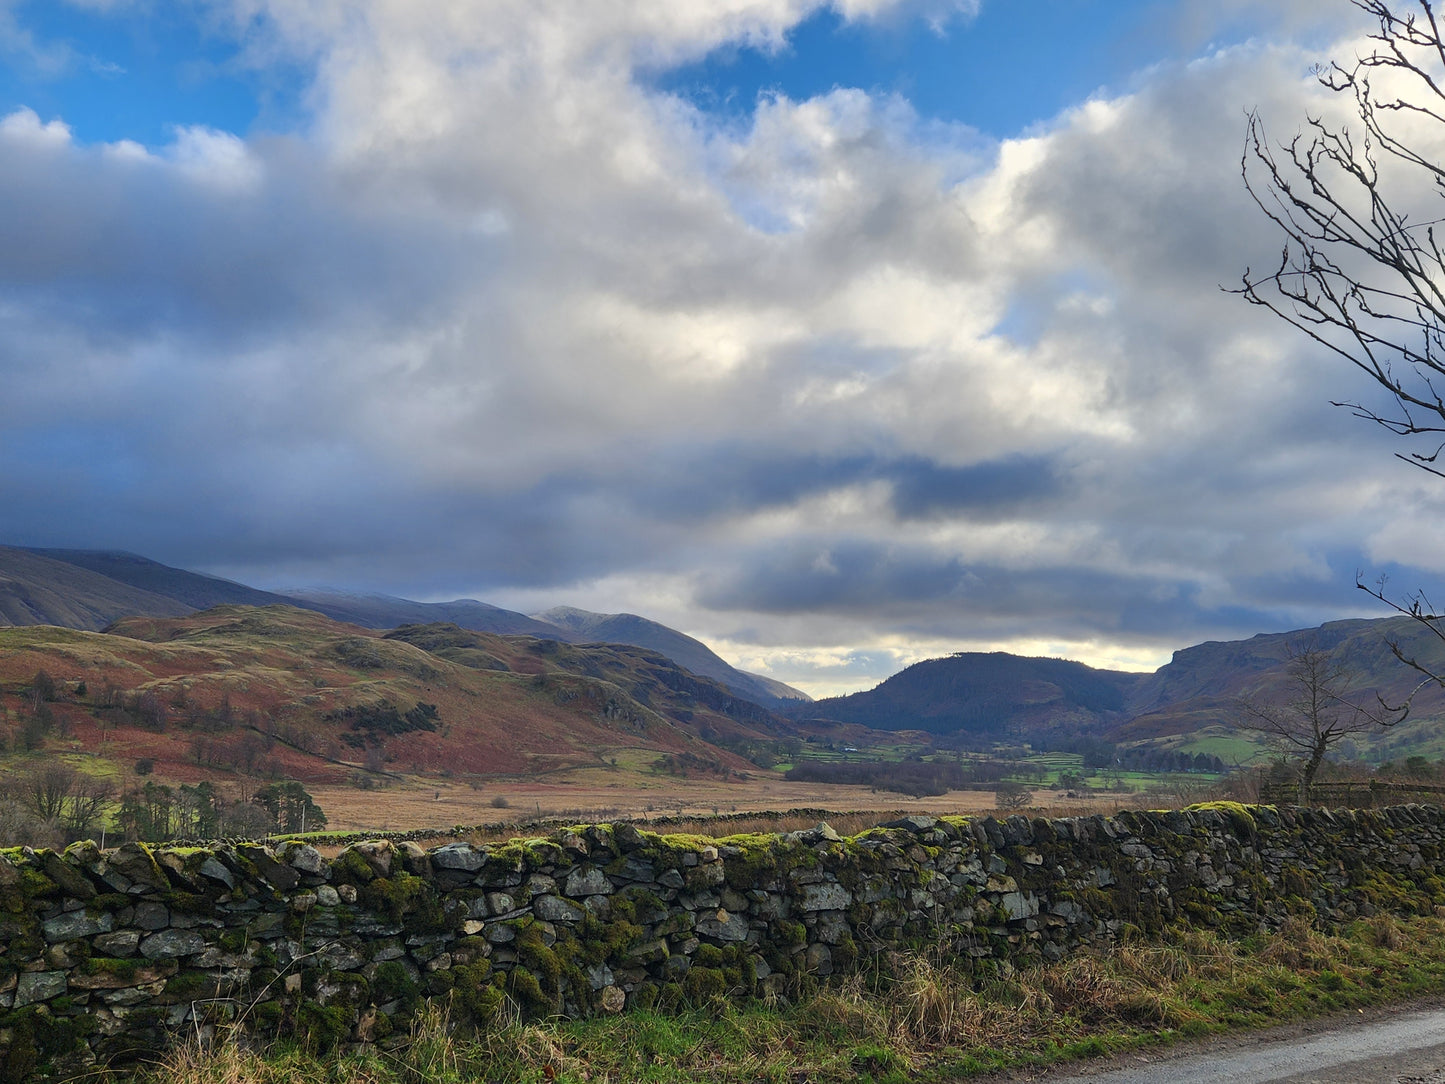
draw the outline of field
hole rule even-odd
[[[328,828],[333,831],[402,830],[536,819],[566,819],[582,822],[667,815],[701,817],[728,813],[818,809],[842,812],[914,812],[972,814],[994,811],[996,795],[988,790],[958,790],[942,795],[917,798],[862,786],[789,782],[777,772],[754,771],[746,779],[685,778],[621,770],[590,769],[559,774],[552,778],[494,778],[471,783],[439,778],[410,779],[380,790],[363,791],[350,786],[315,786],[310,791],[328,816]],[[1063,815],[1138,807],[1143,799],[1138,793],[1076,792],[1077,798],[1042,787],[1034,790],[1029,812]],[[1157,782],[1141,776],[1140,782]]]

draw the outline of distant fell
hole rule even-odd
[[[0,626],[53,625],[96,632],[119,618],[139,613],[175,617],[189,612],[194,608],[172,598],[128,584],[77,565],[39,553],[11,547],[0,547]]]
[[[219,605],[238,605],[261,606],[291,603],[286,597],[225,579],[172,567],[127,551],[31,548],[28,552],[84,569],[154,595],[166,597],[195,611]],[[150,611],[137,610],[133,613],[146,613]]]
[[[555,611],[566,619],[555,623],[472,599],[427,603],[381,594],[309,588],[280,593],[265,591],[222,578],[172,567],[128,551],[0,547],[0,626],[52,625],[95,631],[125,617],[154,618],[177,617],[218,606],[294,606],[363,628],[385,630],[407,625],[450,624],[474,631],[507,636],[525,636],[566,643],[584,641],[624,644],[655,650],[683,668],[726,685],[729,693],[771,710],[806,698],[806,694],[774,680],[733,668],[699,641],[660,624],[631,614],[604,615],[569,609]]]
[[[1344,666],[1352,681],[1344,691],[1352,702],[1373,706],[1381,700],[1397,706],[1411,699],[1412,707],[1406,726],[1387,735],[1411,744],[1430,737],[1421,730],[1438,729],[1438,721],[1445,717],[1445,691],[1432,683],[1421,684],[1423,675],[1397,660],[1388,644],[1395,640],[1403,651],[1437,673],[1445,674],[1445,643],[1410,617],[1332,621],[1316,628],[1258,635],[1243,641],[1207,642],[1176,652],[1170,663],[1138,681],[1130,698],[1130,719],[1115,732],[1123,740],[1142,740],[1191,732],[1210,725],[1233,727],[1238,715],[1236,704],[1240,696],[1284,705],[1301,693],[1289,673],[1290,650],[1311,647],[1323,650]],[[1370,745],[1370,735],[1360,741]]]
[[[789,714],[815,716],[886,730],[921,730],[940,735],[968,735],[981,738],[1021,737],[1040,728],[1096,729],[1102,724],[1125,715],[1129,693],[1142,675],[1116,671],[1097,670],[1080,663],[1061,659],[1024,657],[1002,652],[982,653],[967,652],[914,664],[869,691],[821,700]]]
[[[286,592],[292,603],[327,615],[335,619],[374,629],[392,629],[403,625],[449,623],[465,629],[502,635],[525,635],[566,641],[576,638],[565,630],[523,614],[471,599],[463,599],[437,603],[426,603],[380,594],[351,593],[319,588],[305,588]]]
[[[610,775],[620,762],[643,768],[662,758],[676,770],[727,778],[750,767],[739,755],[709,740],[774,738],[787,731],[783,720],[652,653],[626,645],[579,648],[530,637],[503,637],[446,626],[413,626],[385,635],[296,607],[224,605],[180,617],[124,617],[102,633],[45,626],[0,629],[0,711],[15,719],[24,714],[29,679],[43,668],[61,691],[49,708],[57,735],[40,738],[48,750],[83,748],[121,770],[142,759],[152,761],[158,776],[181,781],[233,779],[240,775],[331,783],[409,774],[528,775],[586,769]]]
[[[806,694],[781,682],[737,669],[729,664],[699,640],[659,623],[630,613],[604,614],[568,607],[558,607],[533,616],[539,620],[566,630],[574,641],[630,644],[656,651],[696,674],[712,678],[723,683],[737,695],[775,709],[811,700]]]

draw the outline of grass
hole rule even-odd
[[[224,1040],[207,1051],[192,1043],[127,1079],[134,1084],[421,1084],[520,1084],[540,1081],[659,1084],[688,1081],[824,1084],[856,1080],[895,1084],[937,1081],[1126,1051],[1234,1028],[1252,1028],[1445,991],[1445,919],[1375,917],[1329,935],[1296,918],[1278,933],[1233,943],[1199,931],[1183,930],[1167,944],[1127,942],[1103,953],[1081,952],[1060,963],[980,978],[938,953],[877,954],[873,971],[809,992],[790,1003],[714,1001],[669,1012],[631,1011],[618,1017],[523,1024],[512,1017],[478,1036],[464,1037],[440,1007],[419,1014],[408,1041],[395,1048],[319,1058],[283,1044],[262,1051]]]

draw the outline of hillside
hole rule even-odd
[[[817,701],[791,714],[856,723],[882,730],[920,729],[938,735],[966,735],[991,739],[1016,738],[1044,727],[1094,731],[1125,714],[1128,694],[1139,679],[1137,674],[1093,669],[1081,663],[1058,659],[1030,658],[999,652],[965,653],[914,664],[869,691]]]
[[[182,602],[45,555],[14,548],[0,547],[0,626],[52,625],[96,631],[118,618],[137,613],[177,617],[193,608]]]
[[[606,643],[572,645],[550,640],[489,635],[446,624],[404,626],[385,634],[384,639],[407,642],[441,658],[476,669],[502,669],[523,673],[556,673],[574,675],[608,683],[625,693],[632,701],[709,740],[718,736],[775,738],[792,732],[785,721],[752,701],[736,696],[719,681],[692,673],[660,653],[626,644]]]
[[[310,588],[279,594],[260,590],[232,581],[176,568],[124,551],[0,547],[0,626],[53,625],[94,631],[126,616],[178,616],[219,605],[290,605],[318,612],[336,620],[380,631],[410,624],[448,623],[484,633],[528,636],[565,642],[586,641],[620,643],[651,649],[699,675],[724,683],[733,694],[771,708],[808,697],[781,682],[735,669],[699,641],[657,623],[632,615],[602,615],[567,609],[554,611],[566,619],[554,623],[472,599],[425,603],[391,596]]]
[[[1329,622],[1321,627],[1276,634],[1261,634],[1244,641],[1208,642],[1176,652],[1171,662],[1138,682],[1130,698],[1130,720],[1114,731],[1118,740],[1139,740],[1195,732],[1204,727],[1233,727],[1237,714],[1233,703],[1242,696],[1283,704],[1296,694],[1286,666],[1291,646],[1313,644],[1345,663],[1354,676],[1349,691],[1353,700],[1373,704],[1377,698],[1399,705],[1413,695],[1411,721],[1398,730],[1364,739],[1365,746],[1403,740],[1413,746],[1441,742],[1434,732],[1445,713],[1445,691],[1431,684],[1417,690],[1422,676],[1397,660],[1389,649],[1389,640],[1397,641],[1406,653],[1445,674],[1445,643],[1410,618]]]
[[[287,596],[292,604],[317,611],[335,619],[374,629],[391,629],[410,624],[451,623],[466,629],[488,633],[568,640],[574,638],[565,630],[516,612],[471,599],[463,599],[439,603],[425,603],[379,594],[352,593],[308,588],[288,591]]]
[[[194,611],[227,604],[258,606],[289,603],[288,598],[228,580],[172,567],[129,552],[119,551],[60,549],[29,549],[28,552],[86,570],[157,596],[164,596]],[[134,610],[132,614],[162,616],[143,610]]]
[[[1269,748],[1262,735],[1238,728],[1240,697],[1284,706],[1300,693],[1287,668],[1291,647],[1311,644],[1328,651],[1351,671],[1350,698],[1358,702],[1400,704],[1413,697],[1410,718],[1400,727],[1357,735],[1340,752],[1379,760],[1410,755],[1445,758],[1445,691],[1430,683],[1420,689],[1421,675],[1395,659],[1388,642],[1396,639],[1407,654],[1445,674],[1445,643],[1409,618],[1334,621],[1318,628],[1258,635],[1247,640],[1203,643],[1179,651],[1153,675],[1094,670],[1080,663],[996,653],[965,653],[915,664],[868,691],[819,701],[787,712],[797,721],[833,720],[892,731],[922,729],[947,742],[1023,741],[1044,748],[1074,748],[1081,736],[1119,745],[1218,755],[1229,765],[1265,755]]]
[[[573,640],[629,644],[657,651],[692,672],[721,682],[738,695],[775,709],[810,700],[807,695],[781,682],[739,670],[724,661],[702,642],[661,624],[632,614],[601,614],[568,607],[558,607],[534,616],[550,625],[564,629]]]
[[[448,628],[413,628],[389,637],[290,606],[222,606],[184,617],[126,618],[100,633],[44,626],[0,629],[0,724],[10,750],[36,746],[85,753],[124,772],[135,761],[152,760],[157,776],[180,781],[281,777],[323,783],[402,772],[477,776],[538,775],[622,759],[639,766],[667,756],[688,770],[724,776],[747,768],[746,761],[705,741],[700,734],[776,735],[780,720],[652,653],[596,648],[574,653],[566,645],[523,638],[514,641]],[[60,690],[40,728],[28,691],[39,669],[51,675]]]

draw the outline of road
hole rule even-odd
[[[1102,1067],[1063,1067],[1033,1075],[1017,1074],[1010,1079],[1048,1084],[1445,1084],[1445,1009],[1437,1007],[1378,1012],[1357,1021],[1345,1019],[1211,1041],[1201,1046],[1184,1044],[1172,1049],[1124,1056]]]

